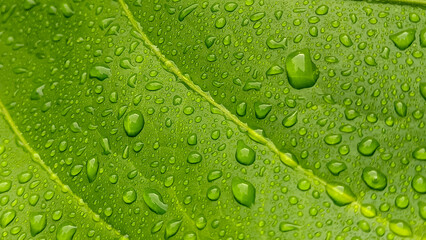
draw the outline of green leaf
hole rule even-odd
[[[123,0],[86,1],[21,0],[0,2],[0,160],[0,222],[3,239],[310,239],[422,239],[426,237],[425,111],[426,93],[425,71],[426,14],[424,1],[361,2],[357,1],[247,1],[226,2]],[[412,3],[418,5],[399,5],[395,3]]]

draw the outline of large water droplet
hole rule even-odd
[[[282,122],[282,125],[287,128],[289,128],[293,126],[297,123],[297,117],[298,111],[296,111],[290,114],[285,117],[284,118]]]
[[[401,50],[405,50],[407,48],[412,44],[415,39],[415,35],[416,31],[415,29],[409,29],[393,34],[394,35],[390,35],[390,38],[395,45],[397,47]]]
[[[207,194],[206,194],[208,199],[212,201],[217,201],[219,198],[221,194],[220,188],[216,186],[212,186],[207,190]]]
[[[126,134],[130,137],[134,137],[138,135],[142,130],[144,126],[144,118],[141,112],[137,110],[133,110],[128,113],[124,119],[123,123]]]
[[[46,214],[37,212],[39,213],[31,213],[30,216],[29,220],[30,224],[30,230],[31,234],[33,237],[35,236],[44,230],[47,224],[47,219]]]
[[[94,181],[96,178],[98,172],[99,166],[99,161],[95,158],[91,158],[87,163],[87,176],[90,183]]]
[[[198,4],[193,4],[185,8],[179,13],[178,18],[179,21],[183,21],[186,17],[198,7]]]
[[[288,222],[281,222],[279,226],[279,230],[282,232],[287,232],[295,230],[296,230],[301,226]]]
[[[404,237],[408,237],[412,236],[412,231],[410,225],[404,221],[400,220],[391,220],[389,224],[389,227],[392,232],[399,236]]]
[[[4,228],[8,226],[13,220],[16,216],[16,211],[12,209],[8,210],[5,210],[0,217],[0,223],[2,228]]]
[[[315,85],[316,82],[319,77],[319,71],[315,64],[312,62],[310,54],[308,49],[304,49],[302,50],[296,51],[289,54],[286,60],[286,69],[289,83],[293,88],[298,89],[309,88]]]
[[[255,189],[253,185],[249,182],[238,177],[234,177],[232,180],[232,191],[233,195],[237,202],[245,206],[250,208],[255,202]]]
[[[264,119],[268,115],[272,108],[272,105],[267,103],[255,102],[254,106],[255,114],[256,118],[260,119]]]
[[[334,145],[339,144],[342,140],[342,136],[339,134],[329,134],[324,137],[324,142],[329,145]]]
[[[360,143],[358,143],[357,148],[359,153],[365,156],[369,156],[373,155],[376,150],[380,145],[378,141],[375,138],[371,137],[366,137],[362,139]]]
[[[346,163],[334,160],[333,160],[329,162],[328,162],[326,166],[331,173],[336,176],[340,174],[343,171],[347,169]]]
[[[154,189],[146,189],[143,194],[143,198],[148,207],[155,213],[161,215],[167,212],[168,206],[166,203],[164,203],[163,199],[160,193]]]
[[[12,183],[10,180],[2,180],[4,181],[0,181],[0,193],[3,193],[9,191],[11,189]]]
[[[365,167],[362,173],[362,178],[366,185],[373,189],[378,190],[383,190],[387,185],[387,177],[380,171],[374,168],[370,167]]]
[[[426,160],[426,147],[418,147],[420,148],[416,148],[413,152],[412,155],[414,159],[423,161]]]
[[[352,191],[348,185],[336,182],[331,182],[327,184],[326,188],[326,192],[336,205],[340,206],[344,206],[353,202],[356,201],[356,196]]]
[[[250,165],[254,163],[256,155],[255,151],[244,143],[242,140],[238,140],[237,145],[235,156],[237,161],[241,164],[246,165]]]
[[[190,152],[187,158],[187,162],[193,164],[195,164],[201,162],[202,158],[202,155],[197,152],[193,151],[194,152]]]
[[[95,65],[90,69],[89,76],[93,78],[95,78],[101,81],[105,80],[107,78],[111,75],[111,71],[109,67],[101,65]]]
[[[56,235],[56,239],[59,240],[72,240],[77,230],[77,228],[74,224],[67,222],[63,223],[58,227],[58,229]]]
[[[418,174],[414,176],[412,180],[411,185],[414,190],[419,193],[426,193],[426,178],[423,176]]]
[[[182,220],[172,220],[166,224],[165,234],[165,238],[167,239],[175,235],[178,231],[179,230],[182,223]]]

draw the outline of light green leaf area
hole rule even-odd
[[[426,19],[425,2],[419,1],[414,5],[352,1],[275,1],[253,0],[240,1],[136,0],[99,1],[8,0],[0,2],[0,239],[359,239],[426,239],[426,233],[426,143],[425,139],[426,83],[425,77]]]

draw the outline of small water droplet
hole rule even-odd
[[[254,163],[256,156],[256,154],[254,150],[245,144],[242,140],[238,140],[237,145],[235,156],[237,161],[241,164],[246,165],[250,165]]]
[[[221,194],[220,188],[216,186],[211,186],[207,191],[207,198],[212,201],[217,201],[219,198]]]
[[[326,165],[328,169],[333,175],[337,176],[342,172],[347,169],[347,167],[345,163],[339,161],[333,160],[329,162]]]

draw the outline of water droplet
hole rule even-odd
[[[326,192],[336,205],[340,206],[344,206],[353,202],[356,201],[356,196],[352,191],[349,186],[346,185],[341,183],[335,182],[331,182],[327,184],[326,188]]]
[[[342,172],[348,168],[344,162],[340,162],[335,160],[331,160],[333,161],[328,162],[326,166],[331,173],[336,176],[340,174]]]
[[[362,139],[360,143],[358,143],[357,148],[358,152],[363,155],[366,156],[372,156],[376,150],[380,145],[378,141],[375,138],[371,137],[366,137]]]
[[[316,14],[319,15],[324,15],[328,13],[329,7],[325,5],[320,5],[315,11]]]
[[[126,134],[130,137],[134,137],[138,135],[142,130],[144,126],[144,118],[141,112],[137,110],[133,110],[128,113],[125,117],[123,123]]]
[[[256,154],[254,150],[245,144],[242,140],[238,140],[237,145],[235,156],[237,161],[241,164],[246,165],[250,165],[254,163],[256,156]]]
[[[47,219],[46,214],[42,213],[31,213],[30,216],[29,220],[30,224],[30,230],[31,234],[33,237],[35,236],[44,230],[47,224]]]
[[[90,183],[94,181],[96,178],[98,172],[99,166],[99,161],[95,158],[91,158],[87,163],[87,176]]]
[[[275,66],[271,66],[266,72],[267,77],[268,76],[272,76],[284,73],[284,69],[281,67],[277,65],[273,65]]]
[[[260,119],[264,119],[268,115],[272,108],[272,105],[267,103],[255,102],[254,106],[255,114],[256,118]]]
[[[419,213],[420,217],[424,220],[426,220],[426,203],[425,203],[421,201],[418,204],[419,209]]]
[[[426,147],[419,147],[415,149],[412,154],[412,157],[417,160],[425,161],[426,159]]]
[[[288,222],[281,222],[279,226],[279,230],[282,232],[289,232],[295,230],[296,230],[301,226]]]
[[[198,7],[198,4],[193,4],[185,8],[179,13],[178,18],[179,21],[183,21],[186,17]]]
[[[339,37],[340,42],[345,46],[347,47],[351,47],[353,44],[353,43],[349,35],[345,34],[341,34]]]
[[[59,240],[72,240],[77,230],[77,227],[73,224],[69,222],[63,222],[58,228],[56,235],[56,239]]]
[[[0,183],[0,193],[8,192],[11,189],[12,183],[10,180],[2,180]]]
[[[342,140],[342,136],[339,134],[329,134],[324,137],[324,142],[329,145],[334,145],[339,144]]]
[[[272,36],[271,36],[267,38],[266,43],[268,47],[268,48],[273,49],[287,49],[287,38],[284,37],[279,40],[274,40],[276,39]]]
[[[393,34],[394,35],[390,35],[390,38],[395,45],[397,47],[401,50],[405,50],[407,48],[412,44],[415,39],[415,35],[416,31],[415,29],[409,29]]]
[[[14,219],[16,216],[16,211],[12,209],[8,209],[10,210],[5,210],[0,217],[0,223],[2,228],[4,228],[8,226]]]
[[[367,204],[363,204],[361,207],[361,211],[362,215],[368,218],[372,218],[376,216],[377,215],[377,211],[375,207],[373,206],[375,205]]]
[[[305,179],[301,179],[298,183],[297,188],[302,191],[306,191],[310,189],[311,188],[311,184],[310,181],[309,181]]]
[[[109,67],[102,65],[95,65],[90,69],[89,76],[93,78],[95,78],[101,81],[105,80],[106,78],[110,77],[111,73],[111,71]]]
[[[200,153],[193,151],[191,152],[190,152],[187,158],[187,162],[192,164],[196,164],[202,161],[202,155]]]
[[[237,105],[236,111],[239,116],[245,116],[247,107],[247,104],[245,102],[241,102],[241,103]]]
[[[226,25],[226,19],[223,17],[219,17],[221,18],[216,19],[215,26],[216,28],[221,29]]]
[[[289,128],[293,126],[297,123],[297,119],[298,111],[296,111],[290,114],[285,117],[284,118],[282,122],[282,125],[287,128]]]
[[[191,134],[187,139],[187,143],[190,145],[196,145],[197,143],[197,135],[195,134]]]
[[[137,197],[137,193],[134,188],[130,188],[126,189],[123,193],[122,198],[125,203],[130,204],[136,201]]]
[[[286,60],[286,69],[289,83],[293,88],[298,89],[309,88],[315,85],[316,82],[319,77],[319,71],[315,64],[312,62],[308,48],[302,50],[296,51],[289,54]]]
[[[407,114],[407,108],[406,104],[400,101],[396,101],[394,104],[394,108],[396,113],[401,117],[405,117]]]
[[[405,195],[398,195],[395,199],[395,206],[401,209],[403,209],[407,208],[409,204],[409,200],[407,196]]]
[[[160,231],[163,225],[164,222],[165,221],[161,220],[159,221],[156,223],[155,223],[151,229],[151,233],[155,233]]]
[[[365,167],[362,173],[362,178],[366,185],[373,189],[378,190],[382,190],[386,188],[387,184],[387,178],[382,172],[377,169],[370,167]]]
[[[64,2],[62,3],[61,3],[59,7],[64,17],[68,18],[74,15],[74,11],[72,7],[69,3]]]
[[[166,224],[165,234],[165,238],[167,239],[175,235],[178,231],[179,230],[182,223],[182,220],[172,220]]]
[[[22,184],[27,182],[31,180],[33,176],[34,175],[30,172],[27,171],[23,172],[18,175],[18,179],[19,183],[21,183]]]
[[[418,174],[414,176],[412,180],[411,185],[414,190],[419,193],[426,193],[426,178],[423,176]]]
[[[166,203],[164,203],[163,199],[160,193],[154,189],[145,189],[144,193],[143,194],[143,198],[148,207],[155,213],[161,215],[167,212],[168,206]]]
[[[221,170],[211,170],[208,175],[207,178],[208,181],[211,182],[215,180],[220,178],[222,175],[223,174]]]
[[[399,236],[404,237],[408,237],[412,236],[412,231],[410,225],[404,221],[400,220],[391,220],[389,224],[389,227],[392,232]]]
[[[207,191],[207,198],[212,201],[214,201],[218,200],[221,194],[220,188],[216,186],[211,186]]]
[[[238,4],[234,2],[229,2],[227,3],[226,3],[224,7],[226,11],[231,12],[233,12],[238,6]]]
[[[153,81],[151,82],[150,82],[144,87],[148,90],[151,91],[156,91],[161,89],[162,87],[163,89],[163,84],[161,82]]]
[[[248,207],[250,208],[255,202],[255,189],[253,185],[249,182],[238,177],[234,177],[232,180],[232,191],[233,195],[237,202],[244,206]]]

